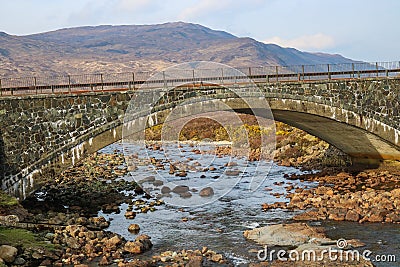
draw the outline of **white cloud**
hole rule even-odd
[[[303,50],[318,50],[330,48],[335,45],[335,39],[331,36],[320,33],[312,35],[305,35],[292,39],[284,39],[277,36],[267,39],[262,42],[267,43],[273,43],[279,45],[283,47],[291,47]]]

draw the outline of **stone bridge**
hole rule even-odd
[[[0,97],[0,176],[2,189],[22,198],[29,194],[47,178],[54,177],[67,167],[74,164],[85,156],[121,139],[124,114],[135,91],[127,89],[123,90],[104,90],[58,94],[11,95]],[[354,163],[376,164],[384,160],[400,160],[400,78],[393,76],[386,77],[312,80],[314,81],[299,80],[284,82],[264,79],[256,84],[263,92],[271,108],[275,119],[304,130],[328,142],[352,157]],[[225,103],[239,112],[249,113],[248,107],[242,104],[235,94],[220,86],[206,86],[201,83],[197,86],[180,87],[173,90],[174,97],[172,101],[159,106],[152,116],[159,117],[154,120],[161,124],[166,113],[181,100],[193,96],[207,94],[220,99],[224,99]],[[238,82],[235,87],[245,90],[247,85]]]

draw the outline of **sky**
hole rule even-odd
[[[112,25],[155,24],[178,21],[197,23],[212,29],[223,30],[240,37],[250,37],[266,43],[274,43],[284,47],[292,47],[304,51],[339,54],[352,59],[372,62],[400,61],[400,29],[399,25],[400,9],[400,0],[213,0],[0,0],[1,7],[0,26],[0,31],[15,35],[23,35],[65,28],[92,25]]]

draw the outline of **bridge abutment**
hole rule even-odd
[[[46,95],[0,98],[0,115],[1,127],[0,158],[2,167],[0,175],[2,189],[22,198],[35,188],[43,178],[54,176],[62,169],[76,162],[87,154],[92,153],[106,145],[121,139],[121,122],[131,95],[126,92],[111,92],[106,94],[102,93],[93,93],[74,95]]]

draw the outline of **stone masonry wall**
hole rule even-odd
[[[0,98],[0,161],[2,168],[0,172],[0,178],[2,182],[2,187],[9,188],[12,183],[33,171],[47,162],[41,162],[44,160],[49,161],[58,156],[55,152],[69,145],[80,136],[90,133],[95,129],[122,118],[130,99],[130,95],[125,92],[110,92],[106,93],[90,93],[83,95],[46,95]],[[6,182],[10,177],[15,177],[8,182]]]

